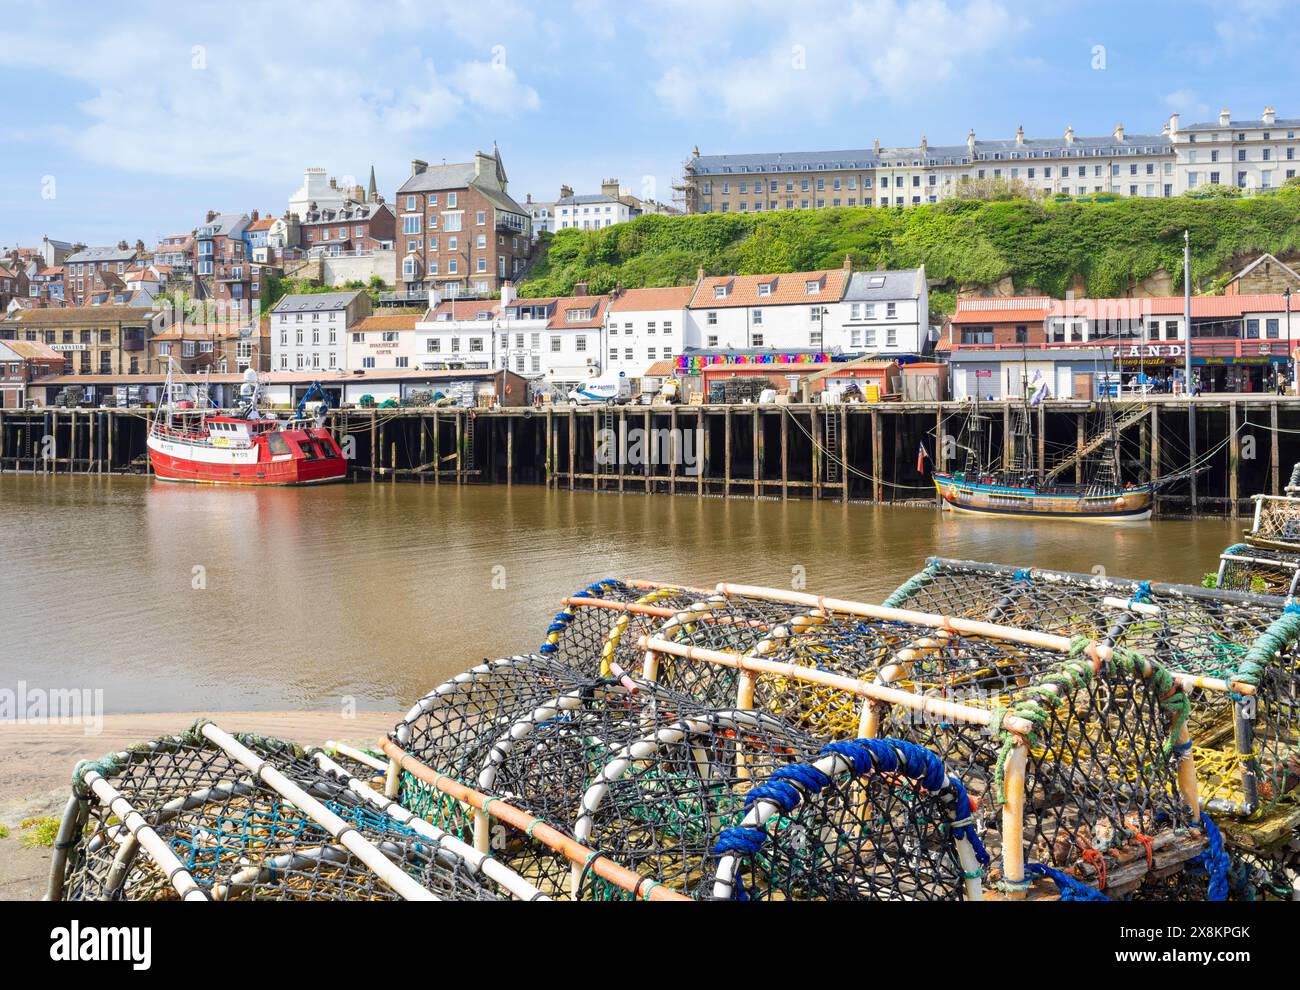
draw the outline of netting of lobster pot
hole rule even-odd
[[[982,898],[981,875],[989,860],[973,825],[970,800],[959,780],[948,775],[937,755],[902,739],[856,739],[828,744],[813,762],[785,765],[745,794],[743,821],[724,830],[714,847],[718,862],[710,893],[716,899],[773,900],[949,900]]]
[[[1028,644],[899,621],[886,621],[821,609],[771,625],[773,634],[760,653],[765,661],[843,674],[960,706],[956,714],[936,715],[922,706],[871,701],[864,714],[860,697],[800,680],[796,669],[790,676],[758,675],[754,704],[822,737],[851,738],[862,730],[915,742],[936,753],[979,799],[979,817],[993,847],[1001,849],[1004,768],[1014,744],[1001,724],[1005,715],[1016,712],[1034,724],[1025,773],[1024,841],[1033,860],[1067,868],[1163,830],[1190,826],[1192,818],[1177,789],[1175,732],[1186,718],[1186,700],[1165,670],[1128,655],[1099,663]]]
[[[415,896],[456,900],[495,900],[507,895],[501,887],[432,832],[417,830],[390,815],[323,770],[294,743],[244,734],[215,741],[201,722],[181,735],[163,737],[76,767],[73,796],[63,817],[50,894],[65,900],[163,900],[189,897],[222,900],[390,900]]]
[[[1259,547],[1264,547],[1300,553],[1300,498],[1289,495],[1281,496],[1254,495],[1255,511],[1252,528],[1245,533],[1246,543]]]
[[[389,737],[410,755],[433,770],[472,785],[487,762],[488,754],[510,727],[556,697],[601,689],[595,680],[549,656],[519,655],[485,662],[441,684],[416,702]],[[402,806],[467,841],[473,837],[473,818],[466,807],[407,771],[400,772],[397,797]]]
[[[1212,810],[1236,809],[1246,816],[1284,799],[1292,803],[1299,778],[1296,750],[1300,720],[1300,653],[1295,646],[1300,627],[1296,608],[1280,597],[968,562],[934,559],[887,600],[893,606],[924,609],[1073,636],[1082,634],[1157,661],[1174,672],[1227,682],[1216,688],[1196,688],[1190,691],[1192,706],[1189,728],[1194,741],[1203,799]]]
[[[619,672],[636,673],[642,665],[637,643],[640,637],[651,632],[674,614],[700,598],[703,593],[679,587],[607,579],[592,584],[567,599],[550,623],[538,652],[591,676],[612,676]]]
[[[737,816],[747,787],[782,765],[808,757],[818,748],[813,740],[777,720],[755,712],[713,710],[649,683],[600,680],[541,706],[517,720],[490,751],[476,783],[479,789],[543,819],[622,866],[686,894],[697,895],[707,879],[713,842],[721,828]],[[493,826],[492,846],[517,869],[546,889],[562,889],[571,866],[540,844],[523,842]],[[591,871],[579,869],[567,877],[569,891],[578,898],[621,898],[624,892],[601,882]]]
[[[1226,548],[1220,558],[1220,565],[1217,577],[1217,587],[1222,590],[1248,592],[1286,597],[1294,597],[1300,574],[1300,552],[1278,550],[1239,543]]]

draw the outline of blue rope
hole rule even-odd
[[[545,655],[558,653],[558,644],[549,642],[549,635],[563,633],[574,620],[577,615],[570,607],[556,613],[546,632],[548,641],[544,641],[537,651]],[[606,590],[626,590],[626,585],[615,579],[602,579],[577,592],[571,598],[603,598]]]
[[[953,838],[969,840],[979,863],[985,867],[992,861],[973,824],[971,800],[963,784],[946,773],[942,759],[928,749],[902,739],[859,739],[828,743],[818,756],[836,755],[846,761],[855,777],[870,772],[902,774],[916,781],[926,790],[937,793],[949,788],[953,798]],[[743,801],[747,812],[757,800],[775,804],[782,814],[789,815],[806,796],[818,793],[833,783],[832,778],[812,764],[790,764],[777,769],[766,781],[752,788]],[[742,825],[723,829],[712,851],[718,860],[727,855],[755,856],[769,838],[763,827]],[[739,900],[749,900],[738,872],[734,878],[735,897]]]
[[[1130,607],[1135,604],[1140,603],[1150,603],[1153,599],[1150,580],[1139,582],[1129,603]]]
[[[1202,853],[1188,861],[1188,865],[1204,870],[1209,876],[1207,899],[1211,901],[1223,901],[1227,899],[1229,891],[1229,875],[1231,867],[1230,859],[1225,849],[1222,835],[1216,824],[1207,815],[1201,815],[1200,825],[1206,833],[1207,847]]]
[[[1028,872],[1048,878],[1056,884],[1060,893],[1060,901],[1098,901],[1107,902],[1111,900],[1106,895],[1073,877],[1042,864],[1030,863],[1027,867]]]
[[[1021,582],[1032,582],[1033,579],[1031,570],[1027,569],[1017,569],[1014,573],[1014,580]]]

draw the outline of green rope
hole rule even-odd
[[[1091,685],[1095,677],[1091,662],[1082,655],[1092,641],[1080,634],[1072,639],[1069,658],[1054,669],[1045,673],[1034,686],[1027,689],[1023,697],[999,713],[1029,722],[1032,728],[1023,735],[1030,749],[1039,744],[1043,727],[1069,696]],[[1108,675],[1147,679],[1158,694],[1161,706],[1171,719],[1170,731],[1162,746],[1162,754],[1166,756],[1173,752],[1176,740],[1190,715],[1190,702],[1168,670],[1156,661],[1146,661],[1134,650],[1116,649],[1102,667]],[[1017,736],[999,722],[992,726],[1001,742],[994,773],[998,804],[1005,804],[1005,768],[1018,743]]]

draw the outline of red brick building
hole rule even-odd
[[[301,247],[307,254],[317,249],[327,254],[365,254],[391,249],[394,244],[396,221],[392,207],[381,199],[375,202],[361,202],[347,201],[339,208],[312,209],[301,219]]]
[[[499,294],[503,282],[517,278],[527,264],[531,243],[531,219],[527,210],[509,197],[507,176],[498,150],[490,154],[479,152],[471,163],[431,166],[423,160],[413,160],[411,177],[399,188],[393,205],[396,215],[396,285],[413,298],[427,298],[430,289],[437,288],[443,299],[453,295],[483,297]]]

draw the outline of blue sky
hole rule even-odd
[[[1031,136],[1077,133],[1156,132],[1174,109],[1189,123],[1230,107],[1235,117],[1256,117],[1268,103],[1282,116],[1300,117],[1294,66],[1300,22],[1283,1],[1017,3],[1006,0],[479,0],[320,0],[311,4],[268,2],[87,4],[1,0],[0,86],[7,97],[0,119],[0,246],[35,244],[43,234],[98,245],[192,229],[208,209],[282,212],[306,165],[363,181],[374,164],[381,192],[391,197],[414,159],[461,161],[499,142],[516,198],[554,199],[561,182],[593,191],[603,177],[617,177],[636,192],[664,199],[694,145],[706,153],[867,147],[878,137],[883,144],[960,143],[971,128],[984,137],[1009,137],[1021,123]]]

